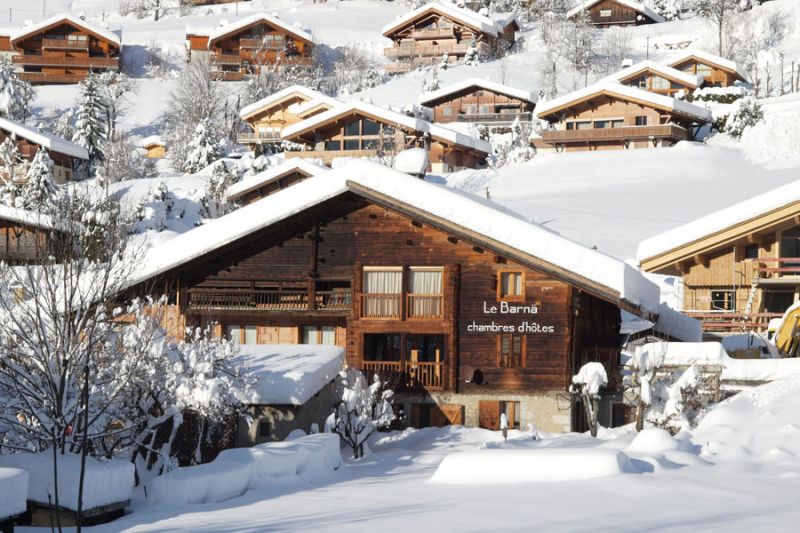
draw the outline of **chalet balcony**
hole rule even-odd
[[[111,68],[115,69],[119,67],[119,58],[97,57],[67,57],[36,55],[13,55],[11,61],[15,64],[26,66],[44,66],[67,67],[98,68]]]
[[[281,133],[277,131],[269,131],[267,132],[249,132],[239,133],[237,140],[239,144],[244,144],[248,145],[255,144],[264,144],[277,143],[282,141]]]
[[[422,29],[412,31],[411,34],[412,39],[416,40],[437,39],[455,39],[454,27],[448,28]]]
[[[42,48],[45,49],[72,50],[77,50],[88,51],[89,47],[89,43],[88,39],[84,40],[54,39],[56,38],[44,38],[42,41]]]
[[[21,79],[30,83],[76,84],[81,82],[85,79],[87,74],[56,74],[36,72],[22,72],[18,74]]]
[[[225,71],[220,70],[212,72],[212,76],[215,80],[222,81],[240,81],[244,79],[244,74],[239,71]]]
[[[46,249],[40,246],[30,245],[31,246],[22,245],[9,247],[4,246],[0,247],[0,262],[18,263],[19,262],[25,263],[38,261],[46,257],[47,253]]]
[[[666,124],[654,126],[627,126],[615,128],[560,130],[551,130],[543,132],[542,137],[543,141],[550,144],[568,144],[615,141],[619,142],[656,139],[669,139],[674,141],[689,140],[690,136],[688,131],[683,127],[673,124]]]
[[[492,123],[505,123],[512,124],[517,118],[522,122],[530,122],[532,119],[532,113],[528,112],[524,112],[520,113],[495,113],[473,114],[461,114],[457,116],[457,122]]]
[[[778,281],[783,278],[796,279],[800,284],[800,258],[766,258],[763,257],[753,260],[754,270],[753,275],[758,277],[759,282],[769,284],[770,280]]]
[[[758,330],[766,331],[770,321],[774,318],[779,318],[783,316],[783,313],[760,313],[749,315],[740,312],[732,311],[714,311],[707,310],[703,311],[685,311],[684,314],[700,321],[703,331],[714,332],[729,332],[727,333]]]
[[[349,291],[315,291],[313,298],[307,290],[298,289],[263,290],[253,289],[189,289],[188,294],[187,308],[191,311],[253,311],[276,312],[302,312],[315,311],[337,313],[348,313],[351,308],[351,295]]]
[[[403,318],[412,319],[442,319],[444,303],[443,294],[407,294],[405,310],[401,305],[403,301],[403,295],[398,293],[386,294],[365,293],[361,295],[361,318],[384,319],[391,319],[398,320]]]
[[[432,56],[437,56],[441,57],[445,54],[452,55],[464,55],[470,47],[470,43],[459,43],[434,45],[418,44],[412,46],[404,45],[385,48],[384,53],[385,57],[390,58],[408,58]]]
[[[212,55],[212,62],[217,65],[238,66],[242,64],[242,59],[240,55],[236,54],[226,54],[219,53]]]
[[[333,159],[341,157],[360,158],[374,158],[379,156],[378,150],[340,150],[336,151],[330,150],[317,150],[295,151],[290,151],[283,153],[286,159],[296,158],[317,159],[321,160],[326,165],[330,165]]]
[[[434,390],[442,390],[444,386],[444,380],[445,370],[443,362],[386,361],[370,361],[364,360],[361,366],[364,373],[369,376],[377,374],[381,380],[387,382],[396,389],[404,388]]]

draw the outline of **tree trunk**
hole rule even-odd
[[[82,393],[82,398],[84,409],[84,419],[82,431],[83,435],[81,450],[81,460],[76,517],[76,532],[81,533],[83,522],[83,500],[85,479],[86,461],[88,450],[89,400],[89,366],[87,360],[84,371],[84,381]]]

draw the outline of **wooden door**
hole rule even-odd
[[[431,416],[431,426],[441,427],[449,425],[463,425],[464,415],[464,406],[459,404],[440,404],[435,407]]]
[[[481,400],[479,403],[479,427],[492,430],[500,430],[500,401],[487,401]]]

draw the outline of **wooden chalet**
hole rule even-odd
[[[167,156],[167,148],[166,143],[162,140],[160,136],[155,135],[144,138],[140,142],[140,146],[144,149],[146,158],[151,159],[161,159]]]
[[[420,104],[431,109],[433,122],[441,123],[460,122],[480,123],[489,126],[509,126],[516,120],[530,122],[535,104],[534,96],[531,92],[476,78],[471,78],[422,95],[419,100]]]
[[[601,82],[585,88],[537,105],[537,117],[550,123],[552,128],[543,132],[538,148],[554,149],[558,151],[578,151],[612,149],[623,149],[671,146],[680,141],[694,140],[697,128],[710,122],[712,118],[708,109],[680,100],[613,82]]]
[[[49,216],[0,204],[0,263],[11,264],[24,264],[37,263],[48,257],[57,243],[59,238],[64,235],[64,230]]]
[[[673,97],[681,93],[688,96],[704,82],[701,77],[695,74],[675,69],[650,60],[646,60],[632,65],[610,75],[601,81],[615,82],[658,94]]]
[[[480,58],[487,58],[501,55],[514,43],[516,33],[520,28],[515,16],[510,15],[490,17],[449,3],[431,2],[420,7],[401,17],[383,28],[383,36],[391,40],[394,45],[384,49],[385,58],[393,61],[384,66],[387,73],[404,73],[421,66],[441,63],[443,57],[447,56],[450,63],[460,62],[471,47],[475,47]]]
[[[688,50],[672,58],[669,63],[670,67],[699,77],[702,81],[702,87],[726,87],[733,86],[738,82],[749,83],[747,76],[743,70],[735,62],[707,52],[696,50]]]
[[[60,14],[14,32],[6,39],[0,37],[0,48],[12,53],[11,60],[22,79],[34,84],[68,84],[79,83],[92,71],[99,72],[119,69],[119,59],[121,44],[119,37],[114,33],[98,25],[79,17],[67,14]]]
[[[0,117],[0,143],[9,138],[16,142],[17,148],[21,161],[12,169],[11,176],[5,175],[0,171],[0,179],[10,179],[19,183],[24,182],[30,163],[34,158],[38,150],[42,148],[46,149],[53,163],[53,176],[55,183],[62,184],[78,177],[81,171],[80,164],[88,159],[88,153],[86,149],[56,136],[16,122]]]
[[[252,203],[268,195],[284,189],[307,178],[321,174],[329,169],[318,166],[299,158],[295,158],[247,178],[229,187],[226,192],[226,200],[232,203],[244,205]]]
[[[240,81],[248,74],[258,72],[262,66],[309,67],[313,65],[314,41],[309,33],[276,17],[261,12],[232,23],[223,25],[211,31],[188,28],[186,36],[189,60],[206,57],[212,62],[217,78],[226,81]]]
[[[289,87],[242,108],[240,112],[240,117],[252,131],[239,133],[238,143],[253,146],[263,144],[282,143],[281,133],[284,128],[328,110],[338,105],[339,101],[320,92],[300,85],[294,85]]]
[[[587,16],[594,27],[605,28],[616,26],[630,26],[665,22],[664,18],[652,9],[640,2],[632,0],[584,0],[566,14],[567,18],[574,20],[580,16]]]
[[[739,332],[749,330],[766,330],[770,319],[782,316],[787,308],[800,300],[800,181],[773,190],[643,241],[639,246],[637,255],[643,270],[678,277],[683,281],[683,313],[701,320],[706,332]]]
[[[360,101],[353,101],[336,107],[283,129],[283,139],[304,146],[302,151],[289,151],[285,153],[287,158],[297,157],[317,159],[330,166],[334,158],[392,158],[400,152],[411,148],[420,147],[428,151],[432,172],[447,172],[467,168],[481,168],[492,149],[489,143],[423,120]]]
[[[578,410],[571,410],[567,392],[572,374],[586,361],[603,361],[612,380],[605,393],[604,423],[611,423],[612,399],[619,384],[620,308],[645,316],[658,304],[658,288],[632,267],[515,216],[488,203],[367,161],[356,161],[297,184],[190,231],[148,252],[131,288],[162,284],[171,290],[170,315],[176,325],[213,327],[217,335],[235,336],[242,344],[324,343],[344,346],[348,365],[381,375],[396,391],[408,425],[416,427],[460,423],[498,429],[500,413],[506,413],[513,428],[534,425],[548,432],[580,427]]]

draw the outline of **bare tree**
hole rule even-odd
[[[697,14],[708,19],[717,27],[718,39],[718,54],[722,57],[724,49],[724,36],[727,24],[732,16],[740,10],[740,0],[695,0],[694,9]]]

